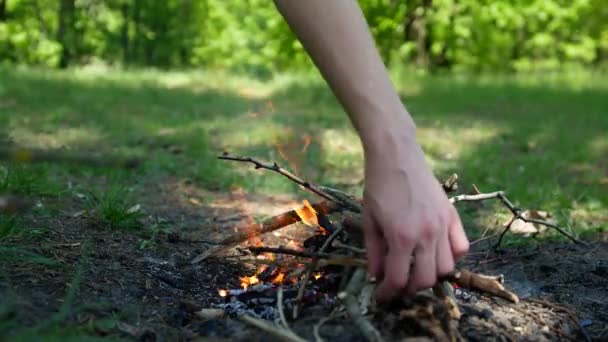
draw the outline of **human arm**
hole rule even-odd
[[[404,292],[412,293],[419,289],[434,286],[438,277],[453,270],[455,261],[468,251],[468,242],[457,213],[433,175],[416,140],[416,126],[400,99],[388,75],[358,4],[353,0],[275,0],[277,7],[299,39],[345,109],[361,139],[365,155],[364,225],[370,275],[382,280],[378,288],[378,299],[387,300]],[[415,259],[411,268],[412,255]]]

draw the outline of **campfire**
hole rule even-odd
[[[237,157],[224,153],[220,159],[253,163],[257,169],[266,169],[279,173],[322,198],[320,202],[312,204],[305,200],[294,209],[261,222],[242,226],[235,233],[193,260],[192,264],[215,257],[245,242],[254,242],[244,247],[236,248],[242,261],[255,265],[255,271],[240,277],[240,288],[218,289],[218,297],[222,300],[218,307],[224,315],[239,319],[284,340],[303,341],[289,327],[289,323],[304,316],[321,317],[315,328],[315,337],[319,334],[318,328],[331,319],[350,319],[366,339],[381,342],[384,331],[379,330],[384,316],[391,313],[398,321],[410,323],[390,325],[395,329],[415,329],[408,332],[409,336],[424,336],[440,340],[452,341],[460,339],[456,324],[461,315],[457,300],[469,298],[476,293],[498,297],[517,304],[519,298],[503,286],[504,277],[476,274],[462,269],[442,278],[438,284],[428,291],[423,291],[413,298],[405,298],[383,305],[376,303],[373,296],[375,283],[365,278],[367,261],[363,242],[361,218],[362,208],[361,200],[334,189],[314,185],[299,178],[275,163],[266,163],[247,157]],[[525,211],[514,206],[502,192],[482,193],[476,191],[472,194],[462,194],[450,198],[451,203],[497,199],[509,209],[513,216],[500,235],[497,247],[514,221],[520,220],[553,228],[578,243],[582,243],[554,224],[527,216]],[[265,246],[258,237],[298,222],[302,222],[312,230],[310,236],[302,241],[287,240],[279,246]],[[441,185],[447,193],[457,191],[457,176],[453,175]]]

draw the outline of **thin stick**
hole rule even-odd
[[[365,280],[365,275],[366,271],[362,268],[357,268],[350,280],[344,292],[339,292],[338,297],[344,305],[351,318],[364,336],[365,336],[368,341],[377,342],[384,341],[378,330],[362,315],[360,309],[356,296],[359,292]]]
[[[306,258],[313,258],[317,257],[322,258],[330,258],[336,256],[328,253],[319,252],[315,253],[298,250],[293,249],[281,246],[277,247],[271,247],[261,246],[259,247],[249,247],[248,250],[252,253],[256,255],[267,253],[283,254]]]
[[[305,276],[299,289],[296,297],[292,315],[294,319],[297,319],[306,287],[313,273],[316,269],[319,259],[318,254],[322,254],[341,233],[345,227],[341,226],[333,232],[324,242],[318,251],[313,257],[312,262],[307,266],[307,270]]]
[[[524,211],[521,209],[516,207],[505,195],[503,191],[498,191],[490,193],[483,193],[472,195],[460,195],[452,197],[448,200],[453,203],[464,201],[480,201],[497,198],[505,207],[507,207],[514,217],[510,221],[500,235],[499,239],[494,248],[497,248],[501,243],[506,232],[510,230],[511,226],[516,219],[520,219],[525,222],[530,223],[534,223],[546,226],[554,229],[575,243],[587,246],[585,242],[581,241],[558,226],[547,221],[524,217],[522,215]]]
[[[249,325],[257,328],[272,335],[277,338],[284,341],[291,342],[306,342],[306,340],[300,337],[291,331],[275,326],[271,324],[266,321],[247,315],[242,315],[237,318],[241,321]]]
[[[282,324],[285,329],[290,329],[288,324],[284,313],[283,302],[283,290],[282,286],[279,286],[277,293],[277,308],[279,312],[280,319]]]
[[[219,242],[219,246],[215,246],[211,248],[195,258],[191,263],[196,264],[212,256],[214,256],[254,237],[273,231],[300,221],[301,219],[294,209],[270,218],[260,223],[239,226],[236,233]],[[312,205],[315,210],[318,214],[326,215],[340,210],[340,206],[334,203],[327,202],[323,201]]]
[[[341,204],[341,201],[340,201],[330,194],[322,190],[317,186],[306,181],[302,179],[281,167],[275,162],[271,163],[259,161],[251,157],[247,157],[233,156],[226,152],[225,152],[220,156],[218,156],[219,159],[226,160],[244,162],[248,162],[254,164],[255,169],[267,169],[278,173],[282,175],[312,192],[321,197],[329,201],[336,203]]]
[[[362,248],[352,246],[343,243],[338,240],[336,240],[332,243],[332,247],[344,249],[358,254],[366,254],[366,250]]]
[[[328,322],[333,319],[336,318],[338,310],[336,307],[330,314],[330,315],[321,319],[320,319],[318,323],[314,325],[313,330],[313,334],[315,338],[315,342],[324,342],[323,338],[321,337],[320,330],[321,327]]]

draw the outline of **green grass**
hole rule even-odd
[[[222,191],[237,188],[264,193],[297,192],[294,185],[274,174],[251,170],[248,166],[219,161],[214,158],[224,150],[278,162],[310,180],[360,193],[363,178],[361,146],[345,114],[327,87],[318,76],[282,75],[265,82],[219,73],[135,71],[115,71],[84,69],[61,72],[31,69],[0,70],[0,121],[7,135],[18,144],[43,148],[63,148],[89,153],[104,153],[126,157],[138,157],[144,161],[143,168],[133,173],[140,179],[187,178],[208,189]],[[453,172],[458,173],[466,190],[474,183],[483,191],[505,190],[518,206],[549,210],[562,223],[572,227],[580,233],[605,229],[608,216],[608,82],[602,75],[583,74],[571,75],[487,76],[429,76],[403,73],[394,77],[406,105],[418,124],[420,141],[437,175],[442,178]],[[9,190],[31,194],[61,194],[70,178],[85,179],[105,175],[108,171],[70,165],[24,166],[16,172],[27,174],[34,169],[40,180],[12,181]],[[113,204],[122,197],[109,193],[102,216],[112,225],[122,220],[129,203]],[[468,223],[474,223],[477,212],[462,209]],[[476,225],[497,224],[493,221],[479,221]]]
[[[87,210],[94,219],[102,225],[112,230],[128,229],[136,229],[141,228],[141,224],[139,220],[142,216],[138,205],[134,202],[133,197],[127,188],[114,184],[103,188],[101,191],[87,191],[84,196],[86,204]]]

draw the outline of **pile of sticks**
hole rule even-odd
[[[362,304],[358,298],[364,297],[363,292],[369,293],[376,285],[365,278],[367,263],[362,235],[361,213],[363,212],[362,200],[349,195],[338,190],[316,185],[302,179],[274,163],[263,162],[250,157],[234,156],[224,152],[218,159],[250,163],[257,169],[265,169],[278,173],[323,199],[312,205],[319,218],[338,213],[343,217],[338,228],[334,228],[321,247],[312,252],[297,250],[284,247],[250,247],[248,251],[254,254],[271,253],[289,255],[304,259],[305,272],[301,282],[292,315],[294,320],[298,317],[302,296],[314,272],[321,268],[331,265],[343,266],[347,273],[347,280],[337,296],[350,317],[369,341],[382,341],[382,335],[364,315],[365,307],[370,303]],[[452,283],[464,288],[499,297],[516,304],[520,299],[504,287],[502,276],[488,276],[461,269],[443,277],[433,289],[434,295],[441,299],[449,309],[452,318],[458,319],[460,315],[453,293]],[[238,233],[231,235],[192,260],[194,264],[215,256],[254,237],[283,228],[301,220],[296,210],[291,210],[258,223],[246,225],[234,230]],[[525,211],[514,206],[502,191],[481,194],[475,187],[475,193],[450,197],[451,203],[496,199],[506,206],[513,216],[500,235],[495,247],[499,246],[513,222],[519,219],[523,221],[547,226],[554,229],[576,243],[585,244],[554,224],[522,215]],[[249,317],[244,321],[284,339],[298,341],[303,340],[288,329],[287,323],[279,327],[263,322],[250,323],[256,319]],[[449,194],[457,189],[458,176],[454,174],[441,184],[444,190]],[[326,252],[331,245],[333,252]],[[336,253],[336,249],[345,253]]]

